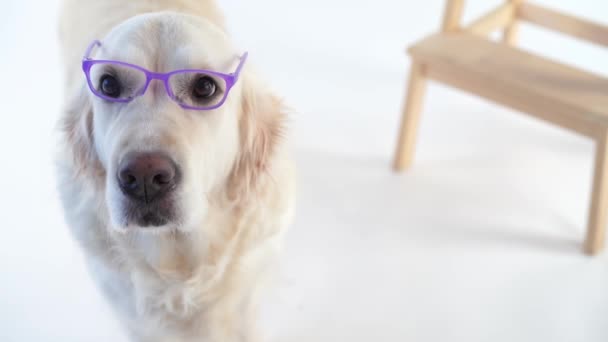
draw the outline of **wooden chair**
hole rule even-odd
[[[517,40],[518,22],[523,20],[608,47],[608,27],[603,26],[519,0],[511,0],[465,27],[460,27],[464,0],[447,0],[441,33],[433,35],[412,46],[409,51],[413,61],[394,162],[394,169],[400,171],[409,167],[412,163],[420,114],[427,79],[432,79],[478,95],[594,139],[596,144],[594,174],[586,240],[584,246],[585,252],[592,255],[599,253],[604,245],[608,211],[608,180],[605,175],[608,170],[608,79],[520,50],[513,46]],[[495,30],[504,30],[503,42],[492,42],[487,36]]]

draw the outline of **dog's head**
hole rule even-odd
[[[225,84],[212,78],[191,76],[173,81],[180,90],[170,96],[162,79],[152,79],[143,95],[134,97],[127,102],[116,102],[96,96],[85,84],[84,75],[82,91],[69,106],[65,122],[67,139],[73,153],[74,166],[79,177],[92,180],[101,193],[111,227],[121,231],[139,229],[150,231],[167,230],[190,231],[204,219],[212,195],[246,197],[254,188],[267,167],[280,134],[283,120],[281,102],[249,70],[246,64],[239,78],[220,107],[204,110],[185,108],[179,104],[203,105],[214,96],[221,97],[227,90]],[[241,53],[232,46],[226,34],[218,27],[202,18],[174,13],[155,13],[131,18],[113,29],[92,56],[96,60],[111,60],[129,63],[159,74],[176,70],[203,69],[230,75],[238,64]],[[139,77],[121,69],[108,67],[90,71],[90,87],[111,97],[122,96],[121,92],[134,92],[133,83]]]

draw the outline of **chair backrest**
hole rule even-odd
[[[457,31],[461,29],[461,22],[465,4],[465,0],[447,0],[443,19],[442,28],[442,32]],[[512,4],[517,9],[525,0],[507,0],[507,2]]]
[[[447,0],[441,30],[442,32],[465,31],[479,35],[485,36],[495,30],[502,29],[505,33],[505,41],[513,45],[519,21],[523,21],[593,43],[608,47],[608,26],[579,18],[575,16],[563,13],[530,3],[523,0],[508,0],[502,5],[465,27],[461,26],[462,15],[464,10],[465,0]]]

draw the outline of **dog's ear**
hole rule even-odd
[[[87,95],[85,87],[82,87],[69,98],[65,106],[63,113],[63,117],[60,123],[60,127],[64,142],[67,146],[68,153],[74,169],[75,176],[79,176],[85,174],[96,179],[103,176],[104,172],[100,162],[95,151],[93,140],[93,109],[89,98]]]
[[[269,176],[273,159],[283,137],[287,109],[282,100],[277,96],[251,72],[244,72],[240,80],[242,84],[241,112],[239,117],[240,143],[239,154],[235,165],[230,176],[229,197],[233,199],[247,197],[251,194],[256,192]]]

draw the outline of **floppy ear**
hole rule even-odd
[[[239,119],[240,141],[239,155],[230,177],[229,197],[233,199],[247,197],[251,194],[256,192],[269,176],[274,156],[282,140],[286,118],[286,108],[280,98],[271,92],[269,88],[256,79],[255,74],[246,71],[241,77],[242,87],[241,111]]]
[[[105,173],[95,151],[93,141],[93,113],[92,106],[86,92],[85,86],[81,90],[74,92],[76,94],[68,100],[63,115],[60,128],[63,135],[64,142],[67,144],[67,150],[73,166],[75,176],[80,176],[85,174],[91,176],[95,179],[103,179]]]

